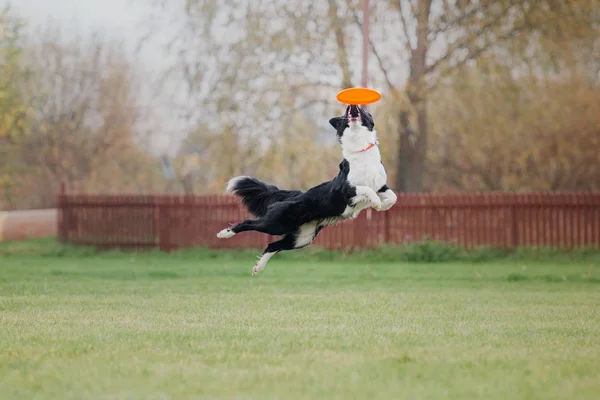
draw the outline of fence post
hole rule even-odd
[[[155,246],[157,246],[160,250],[160,213],[159,198],[157,195],[153,195],[152,200],[154,216],[153,233]]]
[[[383,213],[384,217],[384,245],[388,245],[390,241],[390,231],[389,214],[390,213],[391,209]]]
[[[169,221],[170,211],[171,197],[164,199],[159,199],[164,201],[159,201],[157,206],[158,210],[158,235],[159,249],[162,251],[169,252],[171,251],[170,234],[170,226]]]
[[[61,181],[58,195],[57,196],[57,221],[58,241],[61,243],[65,243],[67,239],[66,226],[65,219],[66,197],[66,185],[64,181]]]
[[[516,249],[519,245],[518,230],[517,208],[517,203],[521,195],[515,194],[515,198],[514,196],[513,199],[511,206],[512,238],[512,249]]]

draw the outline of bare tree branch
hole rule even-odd
[[[342,79],[341,83],[342,89],[344,89],[352,87],[351,76],[345,42],[344,39],[343,22],[338,16],[338,8],[335,0],[328,0],[328,9],[330,21],[330,26],[334,33],[337,46],[337,56],[340,67],[342,70]]]
[[[406,38],[405,46],[407,47],[407,51],[412,52],[415,48],[415,47],[411,42],[410,36],[408,30],[408,25],[402,9],[402,0],[398,0],[396,3],[399,14],[400,14],[401,22],[404,34]],[[412,9],[412,5],[411,3],[411,7]]]
[[[495,2],[488,0],[484,0],[479,7],[475,7],[463,14],[458,16],[454,19],[442,22],[443,21],[438,21],[433,24],[437,27],[430,30],[431,41],[435,40],[438,34],[447,32],[450,29],[460,26],[474,16],[479,13],[486,13],[490,7]]]
[[[477,58],[483,54],[488,50],[494,45],[501,42],[509,39],[514,36],[523,31],[527,27],[523,25],[508,32],[503,35],[497,37],[495,41],[474,49],[470,49],[467,55],[452,65],[452,68],[449,68],[441,72],[435,82],[428,87],[428,91],[432,91],[441,84],[444,78],[454,70],[463,66],[469,61]]]
[[[418,13],[418,5],[413,2],[413,0],[409,0],[409,3],[411,7],[412,16],[413,15],[416,17]],[[422,0],[415,0],[417,4],[418,3]]]
[[[497,40],[491,40],[487,41],[482,45],[476,46],[474,50],[471,48],[473,40],[481,37],[491,28],[500,22],[503,18],[507,16],[513,7],[513,3],[501,10],[499,14],[492,18],[479,29],[478,30],[459,39],[450,45],[447,50],[446,53],[426,68],[426,74],[432,73],[442,65],[447,62],[455,55],[457,51],[464,49],[468,50],[470,55],[469,59],[473,59],[477,54],[477,56],[484,52],[488,48],[510,37],[518,30],[522,29],[525,26],[514,27],[504,34],[497,36]],[[469,61],[466,58],[464,62]]]
[[[392,82],[389,76],[389,72],[384,65],[383,60],[380,55],[375,45],[370,36],[369,37],[369,43],[370,47],[378,62],[379,67],[383,74],[387,85],[390,90],[396,92],[397,88]],[[353,10],[353,17],[355,22],[362,31],[362,23],[358,17],[357,13]]]

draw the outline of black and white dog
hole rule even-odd
[[[334,179],[316,186],[306,191],[292,190],[283,190],[252,177],[244,176],[235,177],[229,181],[226,191],[239,197],[250,213],[254,214],[258,219],[249,219],[222,230],[216,236],[220,238],[229,238],[239,233],[252,230],[276,236],[284,236],[279,240],[268,244],[253,269],[253,275],[260,273],[273,255],[282,251],[302,248],[312,243],[321,229],[347,219],[356,218],[362,209],[372,207],[379,211],[390,209],[396,201],[396,194],[386,186],[387,177],[378,147],[377,136],[371,114],[357,106],[348,106],[344,116],[333,118],[328,122],[336,129],[338,138],[343,150],[344,159],[339,165],[339,173]]]
[[[381,159],[381,154],[378,147],[378,140],[373,118],[369,112],[358,106],[348,106],[344,115],[330,119],[330,124],[336,129],[338,140],[341,145],[344,159],[350,163],[350,171],[348,177],[350,184],[354,186],[366,186],[376,192],[383,204],[379,207],[373,207],[379,211],[385,211],[391,208],[397,201],[397,196],[387,185],[387,174]],[[362,209],[367,208],[368,204],[358,204],[355,209],[356,217]]]

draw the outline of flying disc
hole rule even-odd
[[[336,97],[338,101],[345,104],[352,105],[364,105],[374,103],[380,100],[381,96],[380,93],[372,89],[366,88],[357,87],[355,88],[350,88],[343,90],[338,93]]]

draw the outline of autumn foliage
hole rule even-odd
[[[223,3],[189,0],[184,12],[191,23],[183,25],[171,42],[173,64],[162,75],[161,87],[150,95],[139,88],[151,86],[140,65],[124,48],[100,35],[67,40],[52,24],[36,34],[25,35],[23,22],[8,9],[0,14],[0,209],[52,208],[61,180],[73,191],[92,193],[221,193],[229,177],[241,174],[254,175],[285,188],[307,188],[334,176],[342,154],[328,119],[343,112],[344,107],[334,99],[339,89],[358,85],[362,18],[358,0],[329,0],[325,2],[289,2],[282,0],[236,1]],[[600,51],[598,11],[595,1],[457,1],[413,0],[371,2],[369,85],[382,93],[382,101],[371,106],[390,183],[396,191],[591,191],[600,189]],[[175,3],[156,0],[157,15]],[[168,143],[158,148],[149,145],[161,138]],[[173,124],[183,128],[180,137],[173,135]],[[236,41],[223,34],[222,29],[235,33]],[[168,161],[173,175],[162,169]]]

